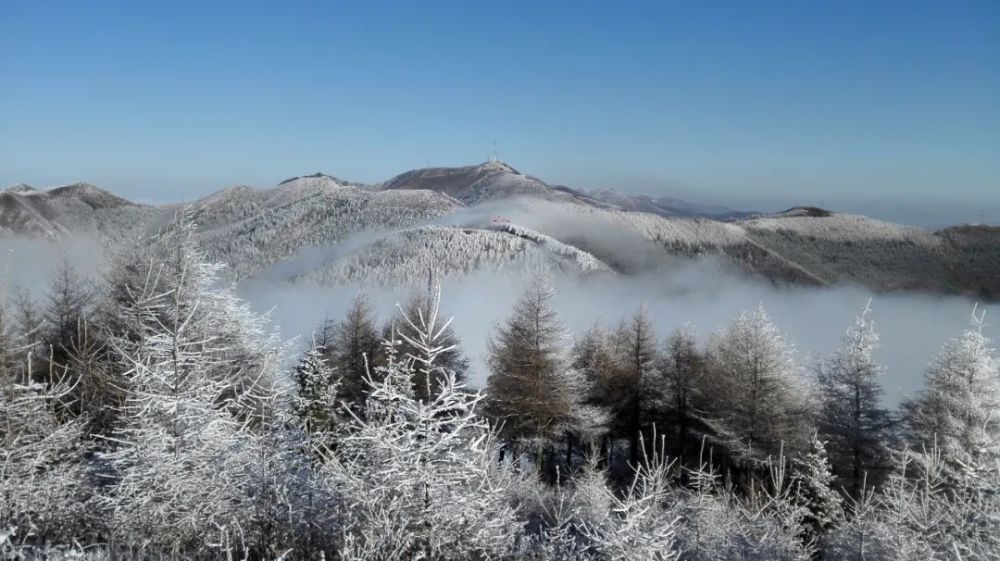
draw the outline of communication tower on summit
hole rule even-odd
[[[488,159],[488,163],[494,164],[499,163],[499,159],[496,146],[496,142],[494,139],[493,144],[493,149],[492,153]]]

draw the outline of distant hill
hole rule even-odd
[[[271,188],[231,187],[185,205],[139,205],[85,182],[39,191],[21,183],[0,191],[0,236],[17,234],[57,241],[79,233],[92,234],[111,244],[149,235],[169,225],[175,214],[186,207],[201,230],[201,240],[211,259],[228,264],[235,280],[253,278],[265,273],[283,282],[410,284],[424,282],[428,267],[453,276],[485,270],[516,275],[528,268],[545,268],[556,274],[655,274],[680,258],[714,257],[734,269],[778,283],[815,286],[850,283],[881,291],[931,291],[1000,300],[1000,228],[971,225],[932,231],[804,206],[773,214],[741,213],[720,206],[695,205],[667,197],[625,194],[608,189],[589,192],[551,185],[497,161],[473,166],[412,170],[375,186],[352,183],[321,173],[290,178]]]
[[[522,174],[506,163],[491,161],[479,165],[448,168],[427,168],[414,170],[403,173],[377,186],[381,190],[404,190],[423,189],[432,190],[449,196],[467,205],[472,205],[487,201],[509,198],[515,196],[530,196],[558,200],[570,200],[572,196],[554,189],[537,178]]]

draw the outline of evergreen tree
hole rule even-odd
[[[433,303],[439,300],[435,292],[412,292],[406,304],[400,308],[391,322],[383,328],[383,339],[390,340],[394,339],[400,342],[398,351],[401,356],[419,359],[414,372],[414,392],[418,399],[425,400],[431,399],[439,386],[446,372],[453,373],[457,383],[464,386],[467,379],[470,361],[462,352],[460,339],[450,323],[444,324],[437,339],[447,350],[439,354],[435,361],[435,369],[433,373],[426,373],[419,365],[426,359],[418,348],[411,344],[410,339],[416,335],[418,326],[409,324],[428,321],[432,316],[436,317],[439,312],[433,308]],[[396,331],[396,338],[391,334]]]
[[[841,497],[834,489],[835,476],[831,473],[831,468],[823,442],[819,440],[818,436],[814,435],[809,444],[809,449],[802,455],[792,460],[794,473],[793,480],[795,501],[804,506],[807,512],[803,520],[807,538],[814,541],[820,538],[836,526],[842,515]]]
[[[121,288],[130,300],[117,308],[125,330],[112,339],[113,350],[125,370],[126,394],[113,440],[117,447],[101,456],[113,468],[114,491],[107,499],[114,541],[140,556],[163,551],[179,557],[205,555],[212,551],[241,551],[243,532],[257,526],[262,497],[271,496],[275,479],[264,466],[269,465],[261,440],[275,403],[276,357],[273,339],[263,336],[262,321],[228,290],[217,288],[219,266],[207,264],[194,239],[194,226],[183,216],[146,254],[144,283]]]
[[[48,300],[44,312],[45,327],[42,341],[44,356],[48,361],[47,369],[59,376],[69,374],[69,353],[79,338],[83,323],[87,320],[88,303],[92,292],[65,258],[49,280]]]
[[[318,445],[328,445],[332,443],[332,434],[337,428],[341,421],[340,406],[337,397],[337,382],[336,373],[327,364],[320,347],[314,345],[305,354],[294,369],[293,376],[298,388],[298,392],[294,401],[295,411],[303,423],[306,432],[319,437]]]
[[[340,552],[343,559],[488,559],[513,557],[520,525],[509,499],[514,480],[508,466],[497,461],[498,446],[494,434],[476,410],[483,396],[463,391],[449,369],[442,373],[440,389],[428,400],[418,399],[413,390],[414,365],[429,373],[438,372],[436,360],[450,350],[443,337],[446,323],[437,316],[438,300],[435,296],[430,305],[432,312],[422,320],[404,315],[403,320],[411,327],[408,344],[419,359],[399,357],[402,339],[385,341],[387,361],[369,378],[376,380],[368,400],[366,415],[354,417],[347,435],[338,448],[338,462],[328,464],[328,476],[346,499],[345,524],[352,529]]]
[[[714,440],[722,444],[736,460],[755,462],[778,456],[783,448],[791,456],[806,449],[813,429],[809,404],[793,360],[792,348],[770,320],[761,305],[753,315],[743,313],[728,326],[715,334],[710,342],[706,382],[711,410],[707,411]]]
[[[997,360],[993,353],[991,342],[982,332],[985,316],[974,311],[970,327],[960,337],[948,341],[932,363],[925,377],[927,387],[913,399],[903,403],[912,447],[916,450],[938,449],[947,464],[953,467],[991,462],[1000,456],[1000,382]]]
[[[539,451],[561,436],[576,433],[590,434],[602,421],[599,414],[584,403],[587,392],[586,380],[581,372],[572,368],[565,358],[565,330],[557,314],[550,305],[554,291],[546,279],[538,275],[515,305],[512,315],[495,329],[495,334],[489,344],[489,359],[490,375],[487,380],[486,412],[506,441],[537,446]]]
[[[651,393],[659,397],[657,412],[658,425],[666,436],[673,433],[668,442],[672,445],[668,450],[675,457],[695,460],[707,428],[702,420],[704,401],[707,397],[704,390],[706,359],[699,348],[693,332],[686,326],[676,331],[666,339]]]
[[[329,366],[335,371],[338,378],[338,398],[357,412],[364,411],[364,403],[369,390],[368,375],[368,365],[379,365],[381,358],[381,339],[377,330],[375,317],[370,302],[363,294],[359,294],[353,301],[344,318],[336,322],[329,321],[323,328],[325,345],[323,356]]]
[[[887,442],[892,421],[888,411],[880,406],[882,390],[878,380],[885,369],[874,360],[873,354],[878,346],[878,335],[870,315],[870,308],[866,307],[843,337],[841,346],[834,355],[819,364],[817,377],[821,403],[818,422],[819,433],[827,442],[838,481],[852,498],[859,498],[864,483],[876,487],[888,466]]]

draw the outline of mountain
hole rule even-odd
[[[57,241],[72,235],[91,234],[110,244],[149,236],[170,224],[177,212],[187,211],[200,229],[200,239],[210,258],[228,265],[234,280],[266,277],[282,282],[420,284],[431,267],[446,275],[464,275],[484,271],[514,275],[541,268],[562,275],[658,275],[683,259],[714,259],[724,266],[777,283],[816,286],[856,283],[877,291],[926,291],[970,295],[991,300],[1000,299],[1000,228],[974,225],[932,231],[804,206],[773,214],[740,214],[721,207],[692,205],[671,198],[624,194],[607,189],[591,192],[549,185],[498,161],[473,166],[412,170],[375,186],[351,183],[323,173],[294,177],[266,190],[236,185],[184,205],[139,205],[82,182],[43,191],[19,184],[0,191],[0,235],[21,234]]]
[[[88,183],[76,183],[43,191],[37,190],[25,184],[18,184],[0,191],[0,233],[13,233],[56,240],[75,232],[88,231],[112,230],[122,225],[135,224],[144,220],[144,208]]]
[[[606,209],[649,213],[670,217],[674,216],[701,217],[720,219],[745,218],[759,213],[735,211],[720,205],[698,204],[667,196],[655,197],[643,194],[628,194],[609,188],[587,191],[560,185],[550,185],[537,178],[521,173],[508,164],[496,160],[473,166],[426,168],[406,172],[374,187],[383,190],[429,189],[445,194],[467,205],[475,205],[486,201],[507,199],[516,196],[526,196],[558,201],[577,202]]]
[[[444,194],[467,205],[474,205],[486,201],[504,199],[516,196],[527,196],[557,200],[570,200],[572,196],[554,189],[539,179],[522,174],[507,164],[497,161],[490,161],[479,165],[448,168],[428,168],[409,171],[401,174],[377,186],[381,190],[403,190],[426,189]]]
[[[645,212],[667,217],[679,216],[686,217],[699,217],[725,220],[750,217],[760,214],[755,212],[736,211],[727,207],[718,205],[693,203],[676,198],[667,196],[654,197],[646,194],[628,194],[609,188],[604,188],[593,191],[580,193],[612,209],[637,212]]]

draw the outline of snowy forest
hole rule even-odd
[[[347,314],[318,326],[306,353],[274,334],[267,320],[239,299],[200,245],[194,224],[183,216],[152,240],[113,251],[98,282],[88,282],[66,265],[51,277],[45,298],[7,286],[0,305],[0,557],[14,559],[175,559],[894,560],[933,559],[957,561],[1000,559],[1000,361],[982,329],[986,318],[972,307],[968,327],[943,344],[924,373],[924,388],[892,410],[883,403],[876,312],[866,306],[844,330],[838,351],[819,360],[801,361],[762,305],[745,311],[702,343],[690,330],[656,334],[647,309],[631,310],[617,323],[569,334],[551,304],[554,288],[540,273],[490,336],[485,388],[467,386],[470,362],[448,315],[476,312],[440,309],[441,288],[431,283],[400,304],[394,316],[378,318],[363,294],[354,299]]]

